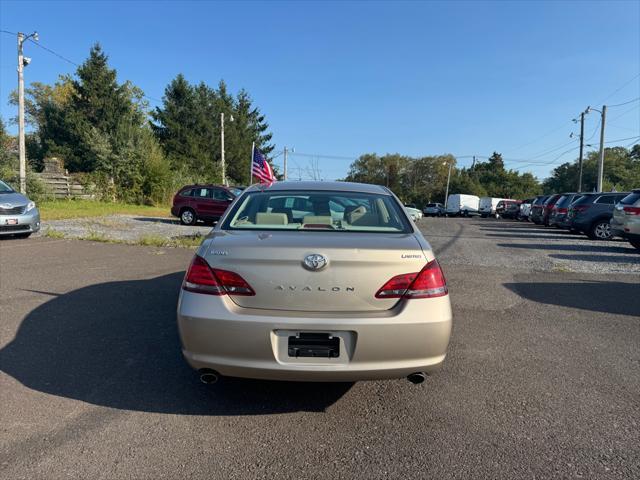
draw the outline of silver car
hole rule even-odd
[[[615,206],[612,217],[610,221],[612,236],[621,236],[627,239],[636,249],[640,250],[640,189],[635,189],[629,195],[625,197]]]
[[[184,356],[190,365],[201,373],[202,382],[213,382],[220,375],[279,380],[310,381],[350,381],[407,377],[416,384],[439,368],[445,359],[452,323],[452,313],[446,280],[429,244],[409,219],[400,201],[386,187],[340,182],[277,182],[270,187],[252,186],[238,196],[198,250],[184,278],[178,303],[177,318]]]
[[[25,238],[40,230],[40,215],[35,203],[25,196],[15,191],[6,183],[0,180],[0,236],[9,235]]]

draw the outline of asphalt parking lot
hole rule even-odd
[[[201,384],[181,358],[175,322],[177,292],[192,250],[129,246],[62,239],[3,240],[0,244],[0,477],[10,479],[233,478],[640,478],[640,255],[625,242],[593,242],[529,224],[477,219],[424,219],[419,222],[441,262],[449,282],[455,322],[449,354],[443,370],[418,387],[404,380],[347,384],[278,383],[227,379],[211,386]]]

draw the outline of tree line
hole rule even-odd
[[[422,206],[430,202],[444,203],[449,165],[452,165],[449,192],[505,198],[523,199],[546,193],[572,192],[577,190],[578,172],[578,159],[565,163],[555,168],[549,178],[541,182],[532,173],[521,173],[515,170],[506,168],[501,154],[495,151],[487,161],[475,162],[470,167],[459,167],[456,158],[450,154],[415,158],[396,154],[379,155],[375,154],[363,154],[351,164],[345,181],[370,183],[388,186],[406,203],[412,203]],[[627,191],[640,186],[640,144],[636,144],[631,149],[623,147],[605,148],[605,163],[604,190]],[[596,186],[598,151],[588,152],[583,164],[583,192],[594,191]]]
[[[87,183],[97,186],[98,195],[125,201],[162,203],[167,202],[176,189],[187,183],[206,182],[221,183],[220,114],[226,115],[225,130],[226,176],[231,184],[247,184],[252,141],[267,155],[273,150],[268,122],[244,89],[232,95],[223,80],[214,88],[203,82],[191,84],[180,74],[166,87],[161,106],[151,109],[142,90],[128,81],[120,83],[115,69],[110,67],[106,54],[97,43],[91,49],[88,57],[73,75],[63,75],[52,85],[34,82],[25,90],[25,115],[30,131],[26,136],[27,154],[30,168],[37,171],[42,169],[44,157],[60,157],[69,171],[83,175]],[[16,160],[8,154],[5,140],[0,158],[4,172],[12,168]],[[9,103],[17,105],[17,92],[12,92]]]

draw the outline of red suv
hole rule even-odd
[[[219,219],[223,215],[227,208],[234,199],[238,193],[238,189],[216,185],[189,185],[180,189],[173,198],[173,204],[171,210],[172,215],[178,217],[183,225],[194,225],[198,220],[209,221],[214,221]]]

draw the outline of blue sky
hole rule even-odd
[[[160,99],[167,83],[181,71],[190,81],[214,84],[224,78],[233,92],[246,87],[269,121],[277,148],[295,147],[297,153],[312,153],[345,158],[318,158],[323,177],[330,179],[344,177],[351,159],[368,152],[420,155],[454,153],[462,166],[470,164],[470,155],[488,156],[495,150],[503,153],[509,167],[529,171],[544,179],[555,165],[574,159],[578,150],[562,153],[576,146],[568,134],[579,131],[570,121],[589,105],[616,104],[640,97],[640,1],[576,2],[287,2],[57,2],[1,1],[0,28],[8,31],[39,32],[41,44],[80,64],[95,41],[101,42],[121,80],[130,79],[150,97]],[[0,32],[0,111],[4,119],[15,116],[15,108],[7,104],[8,93],[18,83],[15,71],[15,37]],[[29,43],[25,53],[34,60],[25,72],[27,81],[53,82],[59,74],[73,72],[75,67]],[[606,141],[640,136],[640,101],[609,109]],[[593,113],[587,117],[585,136],[596,149],[598,115]],[[304,168],[310,159],[294,154],[291,165]],[[627,146],[632,140],[617,142]]]

